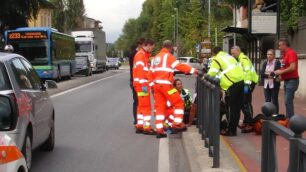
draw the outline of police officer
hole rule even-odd
[[[229,125],[227,131],[221,134],[228,136],[237,136],[237,128],[239,121],[240,115],[240,111],[243,105],[243,99],[240,97],[243,97],[244,77],[243,70],[241,66],[234,57],[225,52],[219,47],[215,47],[213,50],[213,55],[215,56],[212,60],[210,68],[207,75],[214,76],[220,79],[220,87],[227,92],[228,97],[228,101],[230,112],[230,116]]]
[[[248,133],[253,131],[252,119],[253,119],[252,95],[252,93],[255,87],[258,82],[258,78],[259,78],[251,61],[241,50],[239,46],[235,46],[231,48],[231,53],[238,61],[241,65],[243,69],[244,73],[244,101],[242,111],[244,115],[244,121],[241,127],[242,128],[241,132],[244,133]]]

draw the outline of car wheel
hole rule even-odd
[[[62,80],[62,78],[60,69],[59,67],[57,80],[58,82]]]
[[[47,140],[42,144],[41,149],[45,151],[52,151],[54,149],[55,139],[55,130],[54,123],[54,119],[52,119],[51,123],[51,127],[49,135]]]
[[[30,136],[29,132],[27,132],[25,138],[24,143],[22,149],[22,154],[24,155],[26,163],[28,170],[30,170],[32,162],[32,145]]]

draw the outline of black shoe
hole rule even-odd
[[[254,131],[254,130],[253,126],[249,125],[248,125],[242,129],[241,132],[242,133],[249,133]]]
[[[156,131],[152,130],[154,129],[151,129],[147,130],[143,130],[143,134],[148,135],[156,135]]]
[[[157,139],[162,138],[166,138],[167,136],[167,134],[161,133],[157,133],[156,138],[159,138]]]
[[[134,131],[138,134],[139,134],[143,133],[143,129],[136,128],[136,131]]]
[[[236,132],[228,131],[223,134],[221,135],[226,136],[232,137],[233,136],[237,136],[237,133]]]
[[[175,133],[187,131],[187,127],[185,125],[184,127],[178,128],[172,128],[174,134]]]

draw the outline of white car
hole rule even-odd
[[[17,147],[12,138],[11,138],[6,134],[2,134],[1,132],[0,137],[0,171],[3,172],[26,172],[28,171],[25,159],[20,151]]]
[[[192,57],[178,57],[177,59],[180,63],[184,63],[189,65],[194,68],[198,70],[202,70],[203,68],[203,66],[201,64],[199,59]],[[174,74],[178,74],[183,72],[177,70],[176,70],[175,69]]]

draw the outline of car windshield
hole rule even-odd
[[[43,40],[39,40],[37,41],[22,41],[13,43],[14,51],[19,54],[20,54],[30,61],[32,65],[47,65],[49,62],[48,58],[47,49],[48,44],[47,41]]]
[[[84,42],[86,41],[82,42],[76,42],[75,44],[76,48],[76,52],[91,52],[92,50],[91,42],[89,41]]]
[[[0,91],[9,90],[11,89],[11,85],[6,71],[4,64],[0,62]]]
[[[184,63],[188,62],[187,61],[187,59],[185,58],[178,58],[179,62]]]
[[[119,60],[119,58],[108,58],[108,63],[113,64],[117,63]]]

